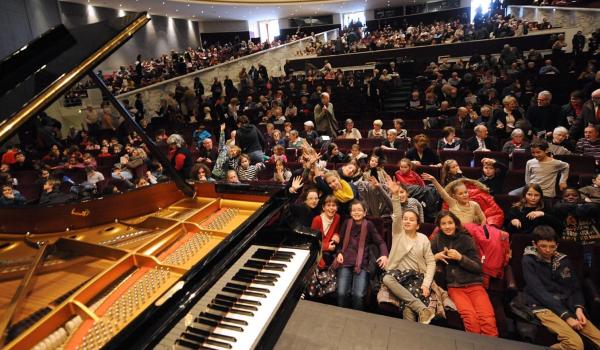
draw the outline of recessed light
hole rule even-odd
[[[122,4],[119,4],[119,7],[122,7]]]

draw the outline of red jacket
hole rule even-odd
[[[327,233],[323,233],[323,223],[320,215],[315,216],[312,221],[311,228],[317,230],[322,233],[322,249],[323,253],[329,252],[328,248],[331,240],[334,235],[339,235],[340,221],[340,215],[336,213],[331,224]],[[318,262],[319,269],[324,269],[326,266],[326,262],[322,259]]]
[[[425,184],[420,175],[415,172],[411,170],[406,174],[402,174],[399,169],[395,174],[396,181],[401,183],[405,185],[412,185],[425,186]]]
[[[462,178],[454,181],[463,181],[467,188],[470,200],[477,202],[481,208],[486,217],[486,224],[500,228],[503,226],[504,218],[504,213],[487,190],[486,186],[475,180]],[[444,210],[448,210],[448,205],[444,202],[443,207]],[[449,184],[446,187],[448,190]]]

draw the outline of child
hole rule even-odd
[[[557,176],[560,174],[559,185],[560,190],[563,191],[567,186],[567,181],[569,174],[569,164],[551,157],[547,154],[548,144],[545,140],[540,140],[532,143],[530,147],[533,159],[527,160],[525,172],[525,181],[526,185],[535,184],[539,184],[542,189],[544,197],[551,198],[557,197],[555,189]],[[522,194],[524,188],[514,189],[508,194],[518,196]]]
[[[366,160],[368,156],[360,150],[360,146],[357,144],[352,144],[351,149],[351,151],[349,155],[350,160],[355,161],[361,169],[362,168],[366,165]]]
[[[586,202],[580,196],[578,190],[574,188],[567,188],[563,193],[563,199],[554,205],[553,210],[553,214],[562,221],[564,229],[560,234],[561,240],[578,242],[584,245],[593,244],[600,239],[600,205]]]
[[[336,212],[338,208],[336,198],[330,195],[325,198],[322,205],[322,211],[320,215],[314,217],[312,221],[311,228],[322,233],[322,257],[318,264],[318,268],[322,270],[328,267],[333,261],[335,257],[334,254],[337,246],[340,242],[339,230],[341,221],[340,215]]]
[[[349,205],[353,202],[352,201],[358,198],[358,193],[356,188],[352,183],[340,178],[340,175],[335,171],[328,171],[322,176],[317,168],[314,180],[320,190],[327,195],[332,194],[337,199],[340,206],[340,213],[348,214],[350,209]]]
[[[253,165],[250,164],[250,159],[249,155],[245,154],[241,154],[239,158],[239,165],[236,170],[238,177],[240,181],[258,181],[257,173],[265,168],[264,163],[257,163]]]
[[[400,192],[403,187],[390,180],[388,186],[392,195],[393,208],[392,223],[392,241],[388,263],[382,282],[394,295],[405,303],[403,311],[403,318],[408,320],[417,321],[417,316],[420,323],[428,324],[435,315],[422,300],[429,297],[436,267],[435,259],[433,255],[428,237],[421,233],[417,232],[422,219],[417,212],[410,210],[402,211]],[[415,297],[407,287],[399,282],[393,275],[396,271],[401,273],[407,271],[417,272],[422,298]]]
[[[583,349],[584,347],[580,334],[585,336],[594,343],[596,347],[600,347],[600,331],[588,319],[585,313],[585,301],[577,278],[567,256],[557,251],[558,245],[555,231],[550,226],[540,225],[533,230],[533,246],[526,247],[522,260],[523,279],[526,283],[524,290],[526,302],[530,307],[538,320],[553,333],[558,335],[559,344],[555,344],[550,348],[563,349]]]
[[[291,171],[285,168],[285,163],[282,159],[277,159],[275,162],[275,168],[273,178],[273,180],[279,183],[286,183],[291,179],[292,175]]]
[[[335,163],[344,163],[348,161],[348,156],[347,156],[340,151],[338,146],[334,143],[330,143],[327,147],[327,152],[325,156],[325,158],[328,162]]]
[[[579,191],[583,197],[584,201],[588,203],[592,203],[600,206],[600,172],[592,181],[592,185],[586,186],[579,189]]]
[[[337,277],[337,296],[338,306],[347,307],[349,303],[348,299],[352,297],[352,308],[358,310],[364,309],[364,298],[366,294],[369,278],[369,273],[367,270],[369,258],[369,251],[366,247],[371,244],[375,244],[379,250],[377,261],[380,268],[385,268],[388,261],[388,252],[386,244],[378,232],[374,224],[366,219],[366,212],[363,205],[360,201],[352,201],[350,207],[350,218],[344,222],[340,231],[341,248],[338,243],[336,251],[336,261],[339,266]]]
[[[237,184],[241,182],[240,181],[237,174],[235,170],[228,170],[226,173],[226,179],[227,183],[233,184]]]
[[[444,162],[442,166],[441,173],[442,185],[446,185],[455,180],[462,178],[463,176],[462,172],[459,165],[457,161],[452,159],[449,159]]]
[[[420,175],[413,170],[414,166],[412,162],[407,158],[402,158],[398,163],[399,170],[395,174],[396,181],[405,185],[415,185],[424,187],[425,184]]]
[[[504,164],[499,162],[494,159],[488,158],[483,158],[481,162],[483,166],[483,175],[478,181],[488,187],[491,195],[501,194],[503,193],[504,181],[506,174],[507,168]]]
[[[551,225],[561,231],[561,225],[559,220],[552,215],[549,211],[544,208],[544,202],[542,198],[543,194],[540,186],[536,184],[529,184],[523,191],[521,200],[513,205],[505,219],[505,226],[509,233],[531,233],[535,226],[540,225]]]
[[[238,168],[240,163],[241,149],[241,148],[236,145],[230,145],[227,152],[227,157],[226,164],[229,170],[230,169],[234,169],[234,170]]]
[[[107,146],[102,146],[100,150],[100,153],[96,156],[99,158],[110,158],[114,156],[109,152],[109,147]]]
[[[282,163],[287,163],[287,157],[285,153],[285,148],[281,145],[278,144],[273,147],[273,155],[269,158],[268,162],[270,163],[274,163],[278,160],[280,160],[284,162]]]
[[[424,216],[423,207],[421,203],[417,199],[410,197],[406,185],[402,184],[403,183],[398,183],[399,188],[398,191],[398,197],[400,201],[401,208],[403,212],[408,210],[413,211],[418,214],[421,223],[425,222],[424,221]]]
[[[471,223],[482,224],[486,223],[486,217],[478,203],[469,199],[469,194],[466,185],[460,181],[454,183],[454,186],[450,187],[447,191],[432,175],[425,173],[422,176],[423,180],[432,182],[438,192],[444,201],[448,204],[449,210],[451,212],[459,218],[462,223]]]
[[[482,264],[476,244],[469,234],[465,232],[458,217],[449,211],[443,211],[437,216],[435,224],[440,229],[440,233],[431,242],[431,247],[435,260],[443,263],[445,271],[443,273],[450,297],[454,302],[463,321],[464,327],[467,332],[482,334],[497,337],[498,333],[493,306],[490,301],[489,297],[482,284],[483,280]]]
[[[371,155],[368,159],[368,166],[363,171],[363,178],[366,182],[373,176],[378,182],[383,184],[387,182],[387,178],[389,177],[383,168],[383,165],[381,161],[381,158],[375,155]]]

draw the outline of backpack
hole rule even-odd
[[[490,225],[480,225],[469,223],[464,225],[465,228],[473,238],[478,248],[481,258],[484,281],[484,287],[488,287],[490,278],[504,278],[504,270],[510,260],[511,254],[509,237],[508,233]]]

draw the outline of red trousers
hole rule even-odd
[[[462,319],[466,331],[469,332],[498,337],[498,332],[495,317],[494,310],[487,293],[482,285],[472,285],[464,287],[449,287],[448,292],[449,296],[454,302]]]

